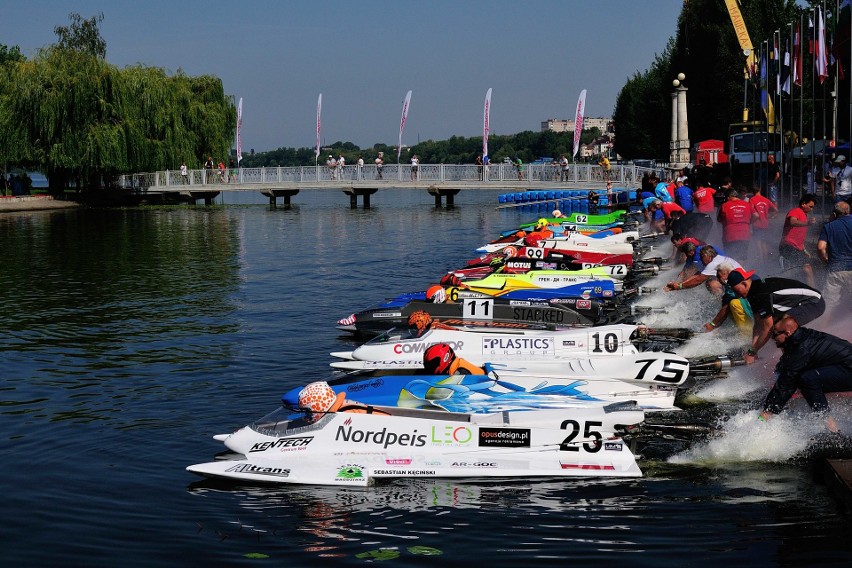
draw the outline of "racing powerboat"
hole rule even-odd
[[[213,436],[234,453],[231,458],[188,466],[187,471],[207,477],[259,483],[370,486],[383,479],[410,478],[641,477],[642,473],[627,443],[620,437],[621,433],[642,422],[645,413],[634,407],[587,406],[546,410],[526,410],[473,414],[402,408],[365,406],[351,412],[329,412],[313,422],[283,406],[264,418],[233,433]]]
[[[501,325],[485,321],[483,325],[433,326],[420,335],[408,328],[391,330],[374,338],[352,351],[334,352],[330,355],[345,361],[370,362],[371,366],[361,363],[332,366],[352,370],[387,368],[421,368],[425,349],[439,343],[447,343],[457,356],[466,359],[476,365],[504,363],[516,366],[555,362],[564,366],[569,362],[577,362],[576,367],[581,368],[583,361],[595,359],[612,359],[627,368],[628,356],[640,356],[636,361],[649,354],[643,343],[653,350],[669,348],[692,335],[687,329],[655,330],[636,324],[618,324],[590,327],[568,328],[550,328],[528,324]],[[636,373],[630,365],[630,372]]]

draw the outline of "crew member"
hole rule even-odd
[[[441,375],[445,374],[450,375],[486,375],[485,370],[456,355],[453,349],[447,343],[438,343],[431,346],[424,352],[423,365],[427,372],[431,374]]]
[[[754,316],[749,301],[744,298],[738,298],[728,283],[728,278],[734,267],[726,263],[721,263],[716,270],[716,277],[719,282],[725,285],[720,309],[712,319],[703,326],[708,333],[720,327],[729,316],[743,336],[748,337],[751,333],[754,323]]]
[[[754,314],[754,321],[751,345],[748,349],[744,358],[747,364],[753,363],[759,351],[769,340],[774,321],[786,316],[791,317],[800,325],[805,325],[822,315],[825,310],[825,301],[820,292],[799,281],[785,278],[768,278],[762,280],[754,276],[754,272],[738,268],[729,273],[727,283],[738,297],[748,299]]]
[[[691,275],[685,279],[679,282],[670,282],[664,287],[664,291],[670,291],[687,289],[696,287],[702,284],[706,284],[708,290],[717,295],[722,295],[724,291],[725,286],[716,279],[717,268],[722,264],[727,264],[735,268],[741,268],[741,265],[734,259],[719,254],[712,245],[704,245],[699,251],[699,258],[703,267],[700,272]],[[694,253],[695,245],[691,243],[685,243],[682,247],[684,253],[688,255],[691,249]]]
[[[834,220],[824,225],[821,231],[817,245],[817,250],[819,257],[827,266],[827,274],[823,290],[826,300],[828,316],[835,322],[846,321],[852,314],[852,216],[850,216],[850,204],[844,201],[838,201],[834,207],[833,214]]]
[[[852,344],[845,340],[830,334],[799,326],[793,317],[784,317],[773,325],[771,333],[777,347],[781,348],[783,353],[775,369],[777,377],[776,382],[766,398],[759,418],[764,421],[781,412],[787,402],[798,389],[813,411],[828,413],[829,407],[825,392],[835,392],[852,391]],[[826,427],[833,432],[839,431],[834,418],[829,415],[826,419]]]

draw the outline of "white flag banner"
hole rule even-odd
[[[315,154],[318,159],[320,152],[321,115],[322,99],[322,95],[320,92],[318,99],[317,105],[316,120],[316,145]]]
[[[575,158],[579,148],[580,138],[583,128],[584,109],[587,89],[583,89],[580,94],[577,105],[577,109],[575,119],[574,137],[573,146],[573,152],[572,159]]]
[[[818,8],[818,17],[817,40],[815,55],[814,54],[816,68],[819,80],[821,84],[828,78],[828,60],[826,44],[825,28],[822,8]]]
[[[239,100],[237,112],[237,145],[236,149],[237,155],[237,164],[242,160],[242,151],[241,135],[242,113],[242,105],[243,101],[242,96]]]
[[[490,110],[491,104],[492,88],[489,88],[486,94],[484,105],[483,130],[483,160],[487,162],[488,154],[488,139],[490,128]]]
[[[399,162],[401,154],[402,142],[402,137],[404,128],[407,118],[412,92],[413,91],[409,90],[404,101],[403,105],[399,131],[398,151],[398,155],[397,157]]]

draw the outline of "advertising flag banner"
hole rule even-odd
[[[236,149],[237,153],[237,161],[238,165],[242,159],[242,155],[241,151],[242,149],[241,136],[242,112],[242,105],[243,101],[242,96],[239,100],[237,112],[237,145]]]
[[[587,90],[583,89],[580,94],[577,105],[575,120],[573,150],[572,159],[575,158],[579,148],[580,138],[583,129],[584,109]]]
[[[405,98],[403,105],[399,131],[398,154],[397,158],[399,162],[401,154],[402,142],[402,137],[404,128],[407,118],[412,92],[413,91],[409,90]]]
[[[321,123],[321,116],[322,98],[322,94],[320,93],[318,98],[316,116],[316,147],[315,152],[317,159],[320,153],[320,149],[321,141],[320,143]]]
[[[483,159],[487,164],[488,152],[488,139],[490,128],[490,112],[492,88],[489,88],[486,94],[484,105],[483,132]]]

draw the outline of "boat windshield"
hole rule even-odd
[[[261,434],[272,436],[279,436],[293,434],[308,430],[312,430],[317,428],[317,423],[308,423],[304,418],[304,414],[295,412],[291,409],[282,406],[248,426]]]
[[[417,337],[416,332],[408,328],[392,328],[369,340],[366,344],[381,344],[400,341],[401,340],[413,339]]]

